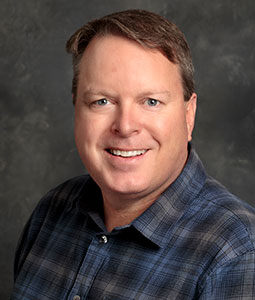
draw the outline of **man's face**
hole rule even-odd
[[[109,35],[107,36],[94,38],[90,43],[84,53],[80,65],[80,70],[75,109],[75,137],[78,150],[82,160],[91,175],[101,188],[104,198],[113,195],[129,197],[130,199],[144,197],[150,195],[158,196],[166,187],[174,181],[181,171],[187,158],[187,144],[191,137],[194,121],[196,105],[196,97],[194,93],[189,102],[184,102],[182,83],[178,67],[158,51],[143,48],[137,43],[121,37]]]

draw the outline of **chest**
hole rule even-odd
[[[55,228],[55,233],[49,236],[47,232],[40,231],[40,235],[30,251],[19,274],[15,287],[17,297],[12,299],[30,299],[34,297],[39,300],[44,299],[136,299],[191,299],[195,296],[198,278],[202,271],[198,256],[186,245],[178,244],[162,248],[153,246],[146,241],[144,237],[125,233],[110,235],[88,229],[77,230],[76,232]]]

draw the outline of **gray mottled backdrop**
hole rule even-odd
[[[65,42],[71,33],[90,19],[115,11],[131,8],[147,9],[161,14],[176,22],[185,33],[191,47],[196,71],[197,90],[199,97],[199,104],[196,127],[194,135],[194,143],[208,171],[236,194],[251,204],[255,204],[255,153],[254,149],[255,143],[255,7],[254,0],[185,0],[95,0],[91,1],[81,0],[25,0],[21,1],[1,0],[0,11],[0,106],[1,117],[0,160],[1,183],[0,234],[0,299],[7,299],[12,285],[12,266],[16,242],[26,221],[41,196],[51,188],[72,176],[81,174],[85,171],[78,157],[73,138],[73,110],[70,93],[71,83],[71,58],[64,52]]]

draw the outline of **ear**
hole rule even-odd
[[[197,103],[197,94],[193,93],[190,98],[186,103],[185,101],[186,111],[186,115],[187,133],[188,141],[191,141],[192,139],[192,134],[195,122],[196,109]]]

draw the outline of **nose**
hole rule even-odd
[[[139,116],[139,113],[134,106],[130,105],[122,105],[118,107],[118,108],[115,112],[115,114],[112,126],[112,132],[117,135],[123,137],[128,137],[136,134],[140,132],[141,128],[141,123],[140,121],[142,116]]]

